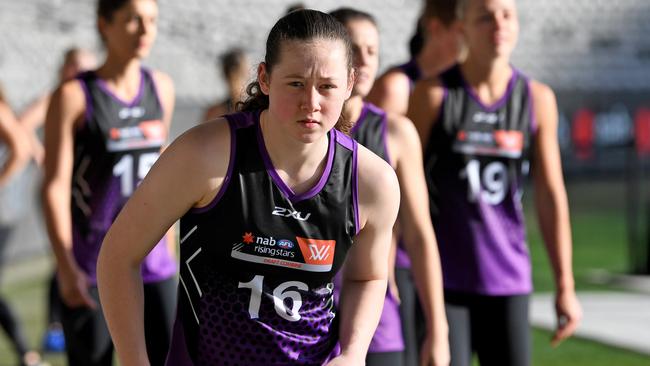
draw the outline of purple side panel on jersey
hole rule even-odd
[[[107,94],[116,101],[122,104],[126,107],[132,107],[139,103],[144,93],[144,89],[145,81],[144,75],[143,74],[144,72],[141,68],[140,77],[140,82],[138,92],[135,96],[131,101],[126,101],[121,98],[113,93],[109,88],[105,81],[101,78],[97,78],[97,83],[100,89]]]
[[[402,239],[398,240],[398,245],[396,250],[395,267],[398,268],[411,268],[411,261],[409,256],[403,245]]]
[[[530,263],[525,235],[525,225],[514,193],[510,193],[503,202],[496,206],[481,201],[477,204],[467,203],[467,194],[462,185],[457,182],[456,177],[451,177],[440,183],[440,191],[447,192],[439,198],[440,211],[446,213],[439,216],[436,223],[436,231],[443,270],[443,281],[445,288],[458,291],[498,296],[530,293],[532,289]]]
[[[172,366],[195,366],[188,353],[182,321],[177,311],[175,322],[174,323],[172,337],[165,365]]]
[[[85,117],[81,125],[76,128],[79,130],[92,118],[93,112],[93,108],[92,98],[89,91],[85,81],[81,78],[85,75],[92,72],[88,72],[77,75],[77,79],[81,86],[84,93],[86,102]]]
[[[335,142],[334,129],[328,132],[328,149],[326,166],[317,184],[307,191],[299,194],[297,194],[288,186],[286,184],[278,174],[272,162],[267,150],[261,130],[258,123],[257,133],[258,145],[263,161],[268,173],[278,188],[290,201],[294,203],[311,198],[317,195],[325,185],[331,172],[334,156]]]
[[[228,166],[226,175],[219,190],[219,191],[215,197],[207,206],[189,209],[189,213],[198,214],[203,213],[211,209],[218,203],[225,193],[229,184],[231,180],[235,162],[236,146],[236,131],[238,127],[237,124],[238,124],[237,119],[233,118],[227,114],[225,117],[227,120],[230,127],[230,135],[231,139],[229,164]]]
[[[483,103],[480,99],[473,90],[467,83],[461,72],[461,77],[464,89],[468,94],[484,111],[489,112],[493,112],[502,107],[508,100],[511,94],[519,75],[518,71],[512,66],[512,74],[510,79],[508,83],[507,89],[503,96],[497,101],[491,105],[487,105]]]
[[[176,262],[170,255],[166,236],[163,237],[150,252],[145,258],[141,266],[141,270],[142,278],[144,283],[156,283],[171,278],[176,273],[177,269]]]
[[[379,322],[368,349],[368,353],[395,352],[399,352],[404,350],[404,342],[402,334],[402,329],[399,311],[399,305],[396,300],[391,294],[390,291],[386,291],[385,300]]]

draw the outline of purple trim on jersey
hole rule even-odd
[[[85,117],[81,124],[76,129],[81,129],[92,117],[94,111],[92,101],[92,97],[88,88],[85,82],[82,78],[87,73],[82,73],[77,76],[77,79],[80,84],[86,99]]]
[[[286,195],[289,200],[294,203],[314,197],[322,190],[326,183],[331,172],[334,157],[335,143],[335,137],[332,132],[333,130],[328,133],[328,149],[326,166],[317,184],[305,192],[297,194],[288,186],[286,184],[278,174],[268,154],[262,133],[261,126],[258,121],[257,135],[258,145],[263,161],[268,173],[282,193]]]
[[[354,208],[355,222],[355,235],[359,233],[360,229],[359,221],[358,196],[358,185],[357,162],[357,155],[358,143],[349,136],[335,129],[334,128],[335,137],[336,141],[342,145],[346,148],[352,151],[353,155],[352,178],[353,183],[352,196]]]
[[[411,269],[411,261],[407,251],[404,246],[402,239],[400,238],[396,249],[395,264],[395,268],[407,269]]]
[[[203,213],[211,209],[218,203],[225,193],[230,182],[235,163],[236,139],[237,121],[228,117],[231,117],[227,115],[224,117],[227,119],[230,129],[230,139],[231,141],[229,162],[226,175],[218,192],[214,199],[206,206],[194,208],[190,208],[189,213],[198,214]]]
[[[140,68],[140,81],[138,93],[136,95],[131,101],[125,101],[121,98],[113,93],[108,87],[108,86],[104,80],[98,77],[97,79],[97,83],[100,89],[107,94],[116,101],[122,104],[127,107],[132,107],[139,103],[144,93],[145,78],[143,74],[144,70]],[[154,90],[155,88],[155,82],[154,84]]]
[[[484,111],[489,112],[493,112],[502,107],[508,100],[515,85],[516,80],[518,79],[519,75],[518,71],[512,66],[512,74],[510,79],[508,83],[507,90],[501,98],[491,105],[487,105],[483,103],[480,99],[475,93],[473,89],[468,85],[461,71],[460,74],[464,89],[467,93]]]
[[[353,171],[352,174],[353,185],[353,189],[352,193],[355,217],[355,224],[356,230],[355,235],[358,235],[360,231],[359,214],[358,176],[358,146],[355,142],[353,145],[353,163],[352,167]]]
[[[165,114],[165,107],[160,96],[155,79],[154,79],[152,71],[148,69],[143,67],[144,68],[141,68],[143,74],[145,74],[150,78],[152,85],[155,97],[158,102],[164,120]],[[141,86],[141,90],[144,83],[144,77]]]
[[[361,122],[364,120],[368,112],[368,103],[364,101],[361,112],[357,120],[352,128],[350,132],[350,135],[354,135],[358,130],[362,124]]]

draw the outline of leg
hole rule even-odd
[[[377,353],[368,353],[366,359],[366,366],[404,366],[403,361],[404,357],[403,352],[381,352]]]
[[[419,345],[417,340],[415,311],[417,298],[410,270],[405,268],[395,268],[395,276],[398,288],[401,303],[399,309],[402,326],[402,331],[405,349],[404,350],[405,366],[414,366],[418,365],[419,359]]]
[[[2,327],[6,333],[19,358],[22,358],[28,351],[28,347],[26,339],[18,318],[4,299],[0,297],[0,327]],[[11,226],[0,225],[0,268],[2,267],[4,260],[4,254],[9,240],[13,230]]]
[[[471,325],[472,316],[470,309],[468,295],[445,290],[445,307],[449,328],[449,341],[451,357],[451,366],[470,366],[472,358],[472,334]]]
[[[50,277],[47,301],[47,317],[48,321],[46,327],[46,331],[43,337],[43,350],[51,352],[61,352],[65,351],[65,336],[64,338],[61,322],[61,314],[63,305],[59,293],[58,284],[56,276],[56,271]]]
[[[107,326],[101,309],[101,305],[95,310],[84,307],[78,308],[69,308],[64,304],[62,310],[62,322],[66,343],[66,350],[68,358],[68,364],[71,366],[111,366],[112,362],[113,346]],[[95,287],[89,290],[90,295],[100,304],[97,288]]]
[[[147,284],[144,285],[145,305],[144,315],[145,319],[145,336],[148,356],[152,366],[164,365],[169,348],[176,304],[176,298],[177,282],[175,278],[171,278],[160,282]]]
[[[480,300],[476,302],[472,313],[477,315],[472,325],[472,330],[476,336],[476,349],[481,366],[497,365],[502,366],[525,366],[530,365],[530,332],[528,320],[528,313],[529,295],[518,295],[514,296],[481,296]]]

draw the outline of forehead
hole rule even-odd
[[[281,42],[278,63],[273,66],[272,73],[293,74],[303,75],[312,74],[322,77],[340,77],[341,74],[347,75],[348,69],[348,56],[343,40],[319,39],[315,39],[310,41],[294,40],[286,40]]]
[[[158,8],[157,1],[153,0],[131,0],[124,3],[124,5],[115,11],[113,15],[124,14],[130,14],[134,13],[152,15],[158,15]]]
[[[352,42],[357,45],[362,44],[366,44],[374,45],[378,44],[379,38],[377,27],[373,23],[366,19],[355,19],[347,22],[346,27],[350,35]]]
[[[467,6],[467,11],[476,11],[487,10],[491,11],[502,10],[516,10],[516,5],[515,0],[469,0]]]

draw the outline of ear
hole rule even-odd
[[[356,68],[352,68],[350,71],[348,78],[347,86],[346,91],[346,100],[350,98],[356,79],[357,73]]]
[[[105,41],[105,37],[104,35],[105,29],[107,26],[107,21],[102,16],[98,16],[100,17],[97,17],[97,27],[100,37],[103,40],[101,41]]]
[[[257,73],[257,77],[260,88],[263,94],[268,95],[269,95],[270,87],[270,76],[267,71],[266,64],[262,61],[258,66]]]

